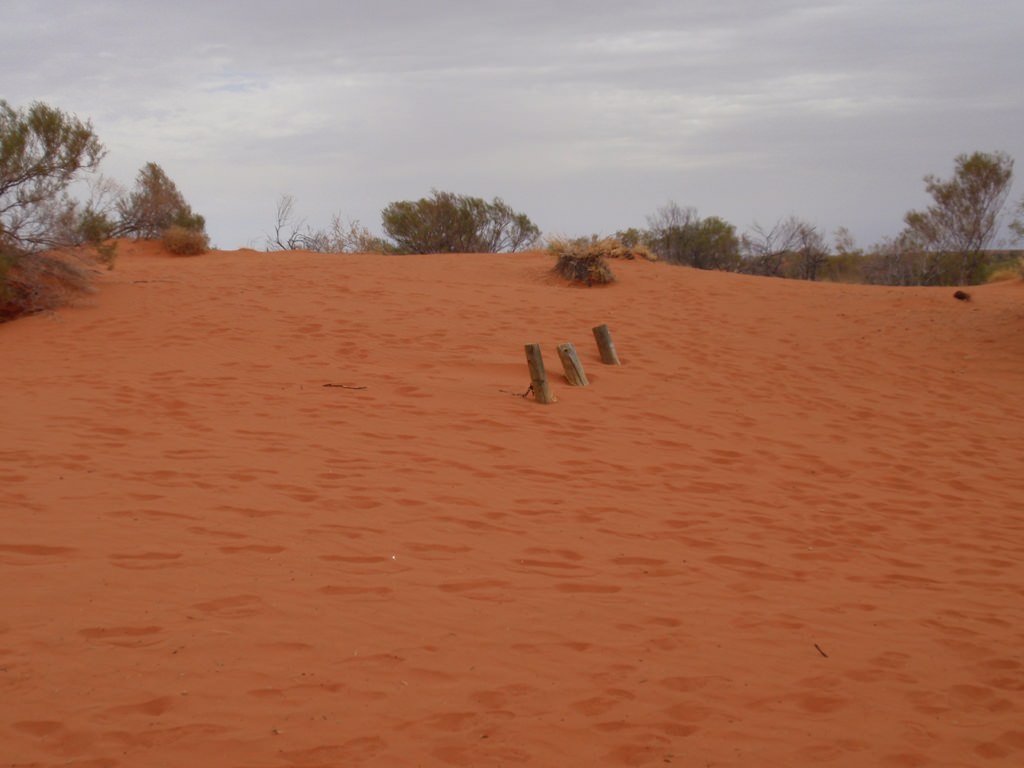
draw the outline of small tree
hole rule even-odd
[[[820,268],[827,263],[829,254],[828,246],[823,235],[813,225],[801,221],[797,229],[795,246],[790,267],[791,273],[795,278],[813,281],[817,280]]]
[[[924,211],[909,211],[904,218],[908,230],[928,252],[955,254],[959,259],[959,282],[966,284],[980,282],[985,264],[985,250],[992,242],[998,232],[1000,216],[1012,183],[1014,160],[1004,152],[975,152],[971,155],[961,154],[955,160],[955,172],[950,180],[942,180],[931,174],[924,178],[927,190],[935,202]]]
[[[794,216],[778,221],[773,227],[767,229],[755,222],[742,238],[743,263],[742,271],[751,274],[766,276],[782,276],[787,257],[791,256],[800,246],[802,232],[808,225]]]
[[[1011,222],[1010,227],[1014,234],[1014,239],[1018,241],[1024,240],[1024,197],[1017,203],[1014,214],[1014,220]]]
[[[621,230],[616,232],[613,237],[617,240],[624,246],[628,248],[632,248],[645,244],[645,233],[635,227],[631,227],[625,230]]]
[[[39,102],[18,111],[0,99],[0,245],[8,253],[38,250],[62,245],[60,216],[67,208],[66,190],[82,173],[96,170],[106,152],[89,123]]]
[[[855,238],[848,228],[844,226],[840,226],[834,233],[834,251],[837,256],[863,256],[862,250],[857,247]]]
[[[101,255],[106,252],[113,255],[114,244],[104,245],[104,241],[116,236],[118,228],[117,204],[125,194],[123,187],[113,180],[102,175],[89,180],[87,196],[81,201],[64,194],[50,206],[48,215],[52,223],[52,238],[55,243],[70,245],[88,244],[94,246]]]
[[[59,306],[70,296],[89,289],[89,275],[81,263],[42,251],[70,244],[74,239],[74,205],[67,193],[68,187],[83,173],[97,169],[105,151],[89,123],[39,102],[19,111],[0,99],[0,322],[26,314]]]
[[[693,207],[683,208],[671,201],[648,218],[648,228],[644,238],[646,244],[660,259],[668,262],[702,269],[735,270],[739,262],[739,240],[733,225],[718,217],[701,218]]]
[[[840,226],[833,234],[832,255],[826,257],[823,265],[825,273],[819,277],[835,282],[850,283],[865,282],[864,267],[866,261],[864,251],[857,246],[854,236],[846,226]]]
[[[938,260],[929,256],[911,231],[906,230],[894,238],[887,238],[870,248],[863,261],[863,280],[870,284],[902,286],[927,285],[935,283],[939,268]]]
[[[666,205],[660,208],[647,219],[648,227],[643,238],[649,248],[657,254],[659,259],[668,263],[693,266],[688,259],[687,250],[688,233],[699,219],[696,208],[690,207],[681,207],[674,201],[669,201]]]
[[[395,250],[402,253],[489,252],[516,252],[533,244],[540,235],[539,228],[524,214],[516,212],[499,198],[489,202],[482,199],[433,190],[431,197],[413,201],[392,202],[382,212],[382,224],[385,234],[395,242]]]
[[[177,226],[190,231],[205,232],[205,218],[194,213],[175,184],[158,164],[149,161],[137,174],[135,189],[118,201],[117,208],[120,219],[115,232],[120,235],[132,235],[141,239],[159,239],[170,226]]]
[[[293,224],[294,210],[294,198],[288,194],[282,194],[277,204],[274,233],[266,237],[266,250],[304,250],[300,243],[302,236],[301,232],[305,227],[305,220],[300,220],[297,224]]]

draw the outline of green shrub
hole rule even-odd
[[[434,190],[431,197],[413,201],[400,201],[389,204],[382,212],[382,226],[386,234],[394,243],[394,250],[399,253],[480,253],[517,252],[532,245],[539,235],[539,229],[526,215],[515,211],[498,197],[489,202],[479,198]]]
[[[69,244],[66,234],[68,220],[67,189],[84,173],[96,170],[105,152],[89,123],[38,101],[25,109],[16,109],[0,98],[0,249],[3,253],[44,250]]]
[[[718,217],[701,218],[694,207],[682,207],[672,201],[648,218],[648,230],[639,234],[640,241],[647,245],[664,262],[703,269],[737,271],[741,265],[740,240],[733,225]],[[633,233],[628,230],[623,234],[632,239]]]
[[[171,254],[184,256],[191,255],[200,255],[207,252],[209,248],[209,239],[205,232],[191,229],[178,225],[174,225],[164,230],[162,238],[163,245]]]
[[[118,200],[117,208],[120,219],[115,231],[116,235],[132,235],[140,239],[157,239],[169,228],[176,227],[203,233],[206,221],[201,215],[194,213],[175,184],[157,163],[149,162],[138,172],[134,191]]]
[[[589,286],[609,284],[615,280],[614,276],[605,259],[622,247],[618,241],[610,239],[589,241],[555,239],[548,244],[548,251],[557,258],[553,271],[558,275],[576,283],[585,284]]]

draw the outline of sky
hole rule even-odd
[[[436,189],[491,199],[498,196],[551,236],[604,235],[645,224],[668,201],[728,220],[741,232],[796,215],[829,235],[844,225],[863,247],[899,232],[905,212],[928,205],[923,176],[950,177],[957,154],[1001,149],[1019,161],[1018,177],[1024,178],[1024,4],[1016,0],[631,0],[395,0],[351,1],[181,0],[159,4],[122,0],[0,0],[0,97],[17,108],[39,100],[89,120],[108,151],[101,170],[128,187],[145,162],[159,163],[206,222],[214,246],[264,248],[282,194],[292,195],[297,214],[313,227],[326,227],[335,213],[380,233],[380,211],[392,201],[420,199]],[[1017,181],[1010,200],[1024,197],[1024,182]]]

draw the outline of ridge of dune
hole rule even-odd
[[[612,262],[616,285],[577,290],[551,278],[545,254],[378,256],[237,251],[174,259],[152,245],[127,243],[95,294],[62,311],[0,326],[4,410],[0,425],[0,761],[19,766],[586,766],[1017,766],[1024,758],[1024,282],[972,287],[969,302],[954,301],[951,289],[850,286],[755,278],[638,262]],[[558,403],[545,407],[519,396],[530,384],[522,345],[541,343]],[[574,341],[592,386],[572,389],[561,380],[555,346]],[[589,329],[610,325],[623,366],[601,366]]]

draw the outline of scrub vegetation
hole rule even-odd
[[[896,285],[969,285],[1024,274],[1021,252],[993,246],[1004,222],[1015,239],[1024,241],[1024,199],[1008,207],[1015,160],[999,151],[958,155],[950,177],[924,176],[925,188],[933,202],[924,209],[906,212],[902,232],[866,249],[858,248],[849,232],[841,227],[831,241],[816,225],[792,215],[768,227],[755,223],[742,232],[725,220],[670,201],[647,218],[647,226],[616,232],[612,237],[552,238],[546,246],[556,261],[555,271],[573,281],[594,285],[613,281],[606,259],[646,257],[676,265],[773,277]],[[19,110],[0,99],[0,321],[57,306],[73,294],[87,290],[93,263],[113,264],[118,237],[160,240],[171,254],[199,255],[209,249],[205,218],[194,211],[167,173],[153,161],[140,168],[131,191],[97,172],[106,151],[89,122],[39,101]],[[541,245],[541,229],[526,215],[502,201],[434,190],[424,198],[391,202],[381,212],[382,237],[337,214],[326,229],[313,228],[295,214],[292,196],[281,196],[273,234],[267,237],[267,249],[395,254],[520,252]]]

